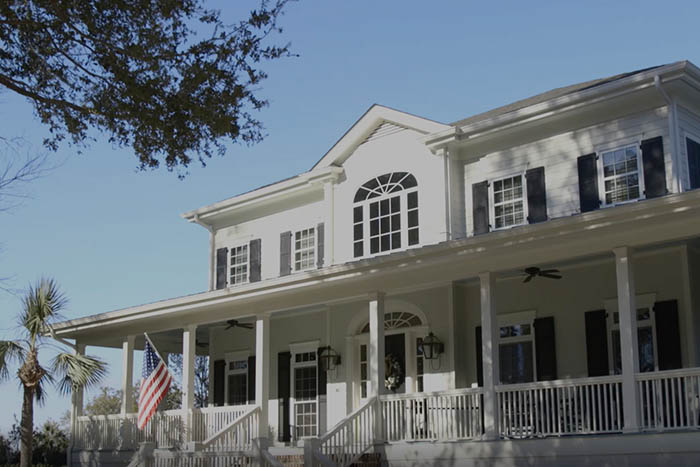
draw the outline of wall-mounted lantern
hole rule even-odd
[[[437,338],[431,331],[422,341],[422,352],[424,359],[429,360],[437,359],[444,351],[444,343]]]
[[[341,361],[340,355],[330,346],[322,347],[319,358],[320,366],[322,371],[330,371],[335,369],[337,365],[339,365]]]

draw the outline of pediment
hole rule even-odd
[[[316,164],[313,169],[329,166],[341,166],[359,145],[405,130],[413,130],[423,134],[428,134],[445,130],[451,126],[375,104],[366,111],[360,118],[333,146]]]

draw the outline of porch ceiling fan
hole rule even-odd
[[[239,327],[247,329],[253,329],[253,324],[251,323],[240,323],[238,320],[232,319],[227,321],[228,326],[224,329],[227,330],[235,327]]]
[[[523,281],[525,283],[530,282],[534,277],[538,276],[553,279],[560,279],[563,277],[558,269],[545,269],[543,270],[538,267],[529,267],[523,270],[523,272],[526,277]]]

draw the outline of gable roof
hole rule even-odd
[[[373,104],[341,137],[312,168],[312,170],[322,166],[341,165],[351,155],[353,151],[369,137],[375,131],[385,123],[389,123],[399,127],[412,129],[424,134],[428,134],[449,129],[450,125],[445,124],[377,104]]]

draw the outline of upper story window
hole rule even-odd
[[[248,282],[249,276],[248,277],[249,265],[249,252],[248,243],[240,246],[231,248],[230,253],[230,273],[229,284],[234,285]]]
[[[400,249],[404,246],[410,246],[419,244],[419,227],[417,181],[414,176],[406,172],[394,172],[379,176],[363,184],[358,190],[354,199],[355,205],[353,209],[353,254],[356,258],[368,255]]]
[[[527,218],[527,207],[523,174],[520,174],[496,180],[492,184],[492,224],[495,229],[500,229],[520,225],[525,223]]]
[[[641,154],[637,145],[631,145],[619,148],[601,153],[601,176],[604,204],[611,205],[636,200],[642,197],[643,192],[643,178],[641,174]]]
[[[316,267],[315,261],[316,259],[316,229],[313,227],[295,232],[294,237],[294,271],[300,271]]]

